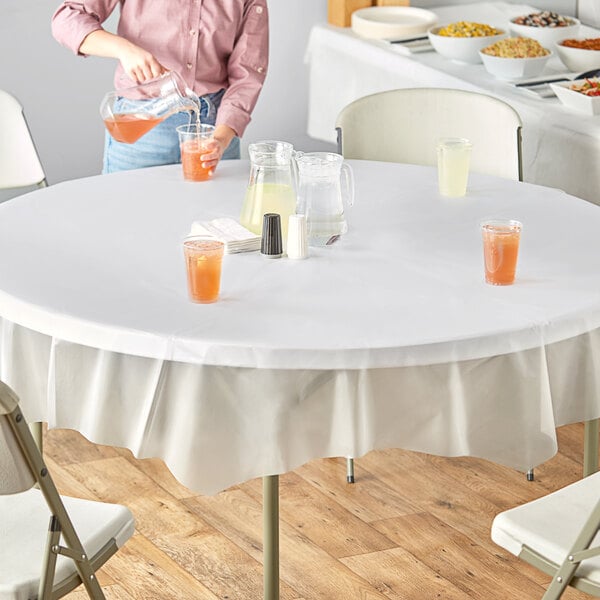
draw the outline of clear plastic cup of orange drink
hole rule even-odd
[[[203,166],[202,155],[208,153],[213,142],[214,126],[205,124],[190,124],[177,127],[179,138],[184,179],[190,181],[207,181],[212,175],[212,169]]]
[[[222,260],[224,252],[224,243],[208,236],[188,236],[183,243],[184,254],[186,265],[188,289],[189,296],[192,301],[198,303],[212,303],[218,299],[220,289],[222,265]]]
[[[514,283],[516,271],[522,225],[519,221],[507,219],[487,220],[481,223],[485,271],[485,282],[493,285],[510,285]]]

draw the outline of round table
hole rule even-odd
[[[78,430],[94,442],[130,448],[137,457],[161,457],[182,483],[207,495],[257,476],[271,478],[317,457],[359,456],[375,448],[396,447],[449,456],[472,455],[526,471],[556,453],[556,427],[570,422],[597,419],[600,409],[600,208],[557,190],[472,173],[465,198],[440,197],[435,168],[351,160],[356,180],[356,205],[348,211],[349,233],[331,247],[311,248],[308,260],[266,259],[256,252],[225,256],[221,300],[208,306],[189,302],[181,243],[194,221],[239,216],[250,168],[248,161],[224,161],[210,182],[184,182],[178,165],[92,177],[51,186],[0,205],[0,377],[19,393],[27,418]],[[524,223],[516,284],[504,288],[484,284],[480,221],[492,217],[510,217]]]

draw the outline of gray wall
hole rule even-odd
[[[98,106],[104,93],[112,88],[113,60],[109,59],[76,57],[55,42],[50,33],[50,16],[61,0],[0,0],[0,87],[14,94],[23,104],[50,183],[100,173],[104,131],[98,112]],[[311,26],[317,22],[326,22],[327,0],[270,0],[271,38],[270,68],[266,83],[243,141],[244,153],[249,141],[273,138],[290,141],[298,148],[309,150],[332,149],[330,145],[312,140],[306,136],[307,69],[304,63],[304,51]],[[545,0],[534,4],[573,14],[576,0]],[[431,7],[435,5],[464,3],[477,0],[413,0],[413,6]],[[589,15],[595,16],[600,0],[579,0]]]
[[[112,79],[115,62],[110,59],[77,57],[54,41],[50,31],[50,17],[61,0],[0,0],[0,87],[15,95],[23,105],[50,183],[99,173],[101,169],[104,129],[97,110],[102,96],[112,88]],[[270,68],[266,83],[244,138],[243,151],[251,140],[274,138],[289,141],[302,150],[320,150],[332,146],[309,139],[306,133],[307,70],[302,60],[310,28],[314,23],[327,21],[327,0],[270,0],[271,38]]]

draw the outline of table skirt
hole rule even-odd
[[[160,457],[179,481],[194,491],[211,494],[258,476],[284,473],[316,458],[342,456],[359,457],[372,450],[395,447],[439,455],[480,457],[524,471],[552,457],[557,452],[556,426],[600,417],[600,329],[543,347],[481,359],[423,366],[346,370],[260,369],[198,365],[133,356],[102,350],[56,339],[0,318],[0,377],[19,394],[26,417],[31,421],[47,421],[50,428],[73,428],[95,443],[129,448],[139,458]]]

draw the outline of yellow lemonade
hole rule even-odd
[[[265,213],[279,213],[281,218],[282,238],[285,245],[287,238],[289,216],[295,213],[296,207],[296,195],[293,188],[289,185],[270,183],[263,183],[248,185],[240,219],[241,224],[249,230],[258,235],[262,234],[263,217]]]

